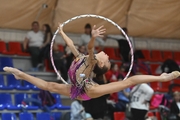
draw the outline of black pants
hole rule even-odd
[[[116,112],[116,108],[110,104],[108,104],[108,109],[107,113],[111,120],[114,120],[114,112]]]
[[[127,63],[131,60],[128,58],[130,58],[129,54],[130,50],[129,44],[128,44],[127,40],[123,39],[121,39],[117,41],[119,46],[119,51],[121,55],[123,62]]]
[[[68,78],[67,73],[67,69],[65,63],[63,59],[58,59],[60,60],[54,60],[54,63],[58,71],[59,70],[60,71],[63,79],[67,81]]]
[[[121,100],[117,100],[119,101],[115,104],[116,110],[116,111],[125,112],[126,108],[126,106],[128,102],[123,101]]]
[[[40,50],[39,47],[29,47],[28,50],[31,56],[31,59],[32,65],[34,68],[38,66],[36,65],[38,65],[40,60],[39,59]]]
[[[129,54],[130,50],[125,50],[127,49],[123,50],[125,49],[121,50],[123,49],[119,50],[122,52],[120,52],[123,62],[127,63],[130,62],[130,55]]]
[[[133,118],[132,120],[145,120],[145,117],[148,111],[147,110],[143,110],[131,108],[131,111]]]
[[[95,119],[101,119],[99,118],[104,119],[105,113],[106,112],[100,112],[96,113],[91,113],[91,116]]]
[[[42,63],[44,59],[49,58],[50,54],[50,44],[49,44],[44,47],[40,49],[39,58],[40,62]]]

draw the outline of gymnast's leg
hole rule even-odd
[[[123,81],[114,82],[107,84],[102,85],[98,85],[90,87],[87,91],[87,94],[92,98],[98,97],[106,94],[110,94],[116,92],[118,92],[124,89],[137,84],[153,82],[166,82],[176,78],[180,76],[180,72],[176,71],[168,74],[164,73],[159,76],[147,75],[137,75],[130,77],[127,79]]]
[[[69,97],[70,95],[70,91],[71,85],[63,84],[61,84],[53,82],[48,82],[44,80],[40,79],[36,77],[34,77],[23,72],[15,68],[7,67],[2,68],[4,69],[4,71],[11,73],[15,76],[16,80],[17,79],[25,80],[31,83],[39,88],[43,90],[48,90],[46,91],[54,92],[59,94],[64,95]]]

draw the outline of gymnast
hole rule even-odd
[[[67,45],[69,47],[76,58],[75,59],[72,63],[69,69],[68,74],[70,78],[71,82],[71,84],[61,84],[53,82],[47,82],[44,80],[34,77],[23,72],[15,68],[9,67],[4,67],[4,71],[11,73],[15,76],[16,79],[25,80],[33,84],[39,88],[43,90],[47,90],[48,91],[53,92],[70,97],[72,99],[87,100],[105,95],[105,94],[109,94],[120,91],[124,89],[137,84],[153,82],[157,81],[158,82],[164,82],[169,81],[176,78],[180,76],[180,72],[176,71],[173,72],[168,74],[164,73],[159,76],[147,75],[137,75],[130,77],[123,81],[120,81],[102,85],[98,85],[97,83],[93,82],[91,75],[93,73],[97,76],[95,77],[101,76],[109,70],[111,65],[110,66],[109,56],[102,51],[96,54],[94,54],[94,48],[95,38],[98,37],[103,37],[103,35],[106,31],[103,26],[96,28],[96,26],[93,26],[92,33],[92,37],[87,46],[88,50],[88,55],[86,55],[80,54],[74,45],[72,40],[63,32],[63,27],[62,29],[61,24],[59,24],[59,32],[62,37]]]

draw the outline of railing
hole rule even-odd
[[[166,39],[148,38],[142,38],[134,37],[133,39],[135,44],[135,48],[137,49],[141,49],[158,50],[164,50],[179,51],[180,49],[180,40],[176,39]],[[27,33],[27,31],[25,30],[20,30],[4,29],[0,29],[0,39],[4,40],[8,42],[9,41],[23,41]],[[68,36],[73,40],[75,44],[79,45],[81,43],[80,38],[80,34],[70,34],[69,32]],[[114,47],[118,47],[118,45],[116,41],[111,39],[107,39],[106,43],[104,44],[107,46]],[[56,42],[61,44],[65,44],[62,38],[61,38],[59,34],[56,38]],[[98,45],[97,42],[96,45]]]

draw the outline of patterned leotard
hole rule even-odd
[[[70,78],[72,86],[71,87],[71,99],[74,99],[78,97],[82,98],[83,100],[87,100],[91,99],[86,93],[86,89],[89,85],[93,85],[94,83],[90,77],[90,75],[94,66],[95,62],[92,62],[90,65],[87,61],[88,57],[85,56],[85,55],[81,55],[75,59],[72,63],[68,71],[68,74]]]

